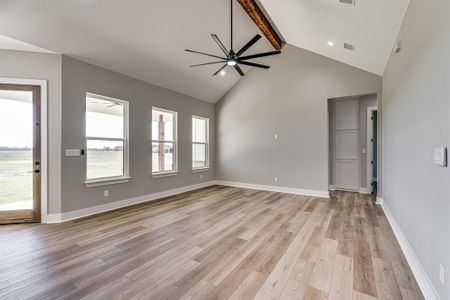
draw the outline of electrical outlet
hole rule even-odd
[[[278,140],[279,137],[278,134],[274,134],[274,139],[277,140]]]
[[[104,197],[109,197],[109,190],[105,190],[104,193]]]
[[[274,177],[274,182],[278,182],[278,177]]]
[[[442,285],[444,285],[445,281],[445,270],[442,264],[439,264],[439,279]]]
[[[203,174],[201,174],[199,175],[200,179],[203,179]]]

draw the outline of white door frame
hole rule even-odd
[[[47,223],[48,217],[48,147],[47,143],[48,139],[47,132],[48,121],[47,116],[47,94],[47,80],[30,79],[12,78],[0,78],[0,84],[28,85],[41,86],[41,121],[40,125],[41,131],[41,195],[41,223]]]
[[[373,123],[371,119],[373,111],[378,111],[378,107],[377,106],[367,107],[367,136],[366,147],[367,151],[366,160],[366,166],[367,175],[366,173],[367,187],[367,191],[370,193],[374,192],[373,191],[372,180],[373,166],[371,162],[373,159],[373,148],[372,144],[371,139],[373,139],[373,131],[374,133]]]

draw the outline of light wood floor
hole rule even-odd
[[[330,199],[325,199],[252,190],[215,186],[148,204],[131,207],[81,220],[58,225],[13,225],[0,227],[0,299],[248,299],[406,299],[410,300],[423,298],[382,211],[374,205],[371,197],[357,194],[338,192]]]

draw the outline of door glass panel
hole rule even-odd
[[[33,155],[33,116],[32,91],[22,91],[0,90],[0,211],[5,211],[27,209],[33,209],[33,163],[32,159]]]

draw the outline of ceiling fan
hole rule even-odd
[[[212,37],[222,51],[224,53],[225,57],[197,51],[185,49],[185,51],[189,52],[203,55],[220,59],[220,61],[209,62],[190,66],[190,67],[194,67],[217,64],[224,64],[212,75],[215,76],[218,74],[228,66],[234,67],[238,73],[242,76],[244,76],[244,72],[242,70],[239,65],[245,65],[259,68],[268,69],[271,67],[269,66],[251,62],[247,61],[252,59],[262,57],[280,54],[282,52],[279,50],[273,51],[250,55],[244,56],[242,55],[262,37],[258,34],[254,37],[246,44],[239,50],[236,53],[233,48],[233,0],[230,0],[231,4],[231,44],[230,50],[227,49],[216,34],[211,34]]]

